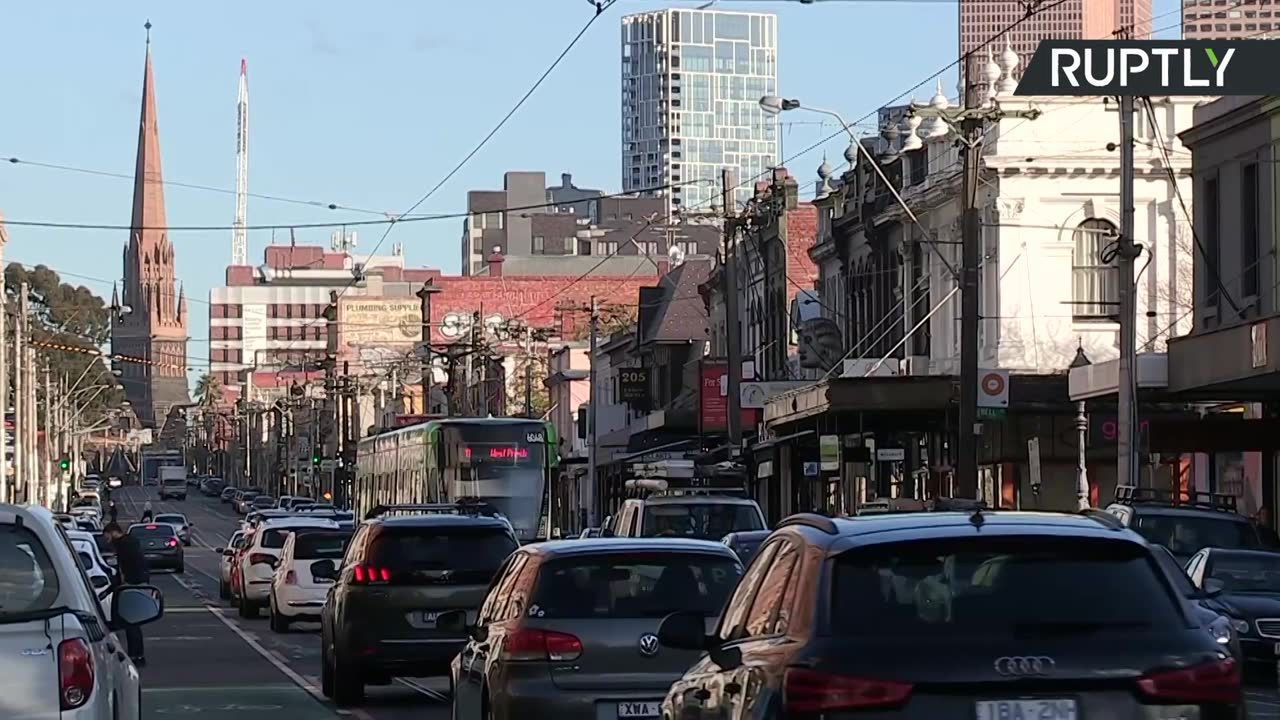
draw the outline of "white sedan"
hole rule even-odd
[[[67,531],[68,536],[89,579],[102,604],[104,613],[109,617],[111,612],[111,592],[112,580],[114,573],[100,553],[97,541],[92,533],[80,531]]]

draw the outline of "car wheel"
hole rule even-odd
[[[219,595],[220,599],[225,600],[229,600],[231,596],[230,591],[225,581],[219,580]]]
[[[246,598],[241,598],[239,605],[239,613],[240,617],[248,619],[257,618],[259,614],[259,610],[257,606]]]
[[[333,662],[333,701],[340,707],[350,707],[361,703],[365,696],[365,684],[357,668],[342,661],[340,650],[336,650]]]
[[[322,630],[322,654],[321,677],[321,688],[322,692],[325,697],[332,698],[334,693],[333,670],[332,672],[331,661],[326,633]]]
[[[185,563],[183,562],[178,565],[176,569],[176,574],[183,574],[185,571]]]
[[[290,620],[278,612],[277,605],[273,597],[269,604],[269,615],[270,629],[274,632],[283,634],[289,632]]]

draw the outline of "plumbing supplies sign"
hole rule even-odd
[[[1016,96],[1195,96],[1267,95],[1280,93],[1280,76],[1273,69],[1280,66],[1280,40],[1063,40],[1047,39],[1040,42],[1016,89]]]

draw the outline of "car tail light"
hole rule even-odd
[[[173,548],[173,547],[177,547],[178,543],[179,542],[175,539],[172,538],[167,541],[167,546]]]
[[[1137,683],[1140,692],[1147,698],[1161,702],[1194,704],[1205,703],[1239,704],[1242,700],[1242,690],[1240,668],[1233,658],[1220,660],[1182,669],[1150,673],[1140,678]]]
[[[250,565],[263,564],[271,565],[276,559],[271,555],[262,553],[254,553],[249,555],[249,561]]]
[[[552,631],[527,628],[520,628],[507,635],[503,642],[502,659],[512,661],[570,661],[578,659],[582,653],[582,642],[574,635]]]
[[[391,574],[388,568],[384,567],[368,566],[364,566],[356,565],[353,569],[353,579],[355,583],[360,584],[386,583],[391,581]]]
[[[297,585],[297,579],[296,574],[294,570],[289,570],[286,574],[284,582],[288,585]]]
[[[147,531],[148,530],[153,530],[157,529],[157,525],[153,524],[150,524],[146,526]]]
[[[88,644],[82,639],[74,638],[61,642],[58,647],[59,687],[60,708],[64,711],[73,710],[82,706],[90,699],[94,685],[94,671],[92,657]]]
[[[856,710],[897,706],[907,702],[912,690],[912,684],[888,680],[832,674],[804,668],[792,668],[785,671],[783,702],[786,713],[817,714],[845,710]]]

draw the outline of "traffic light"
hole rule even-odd
[[[70,468],[70,461],[66,456],[59,458],[59,467],[62,472],[67,472]]]
[[[315,453],[312,457],[312,464],[315,466],[319,466],[321,462],[321,457],[319,453]]]

